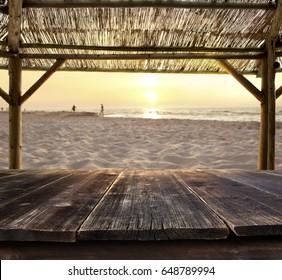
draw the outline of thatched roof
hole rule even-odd
[[[264,54],[264,43],[269,34],[277,8],[277,1],[261,0],[206,0],[142,1],[134,0],[130,1],[106,0],[97,1],[39,0],[24,0],[23,5],[21,31],[20,55],[23,59],[23,69],[48,69],[56,59],[67,58],[61,70],[96,71],[122,71],[199,73],[222,72],[223,70],[216,62],[215,58],[227,58],[240,73],[258,73],[260,66],[260,59]],[[7,46],[8,26],[7,4],[5,0],[0,0],[0,68],[7,69],[8,58],[11,54]],[[277,56],[281,57],[280,39],[282,42],[282,30],[281,25],[278,34],[278,41]]]

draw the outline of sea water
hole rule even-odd
[[[260,122],[260,107],[249,107],[227,108],[160,108],[156,107],[146,108],[108,108],[105,105],[103,117],[130,118],[137,118],[160,119],[179,119],[202,120],[230,121],[235,121],[250,122],[248,121]],[[100,114],[99,109],[76,108],[76,112],[90,112]],[[282,107],[276,107],[276,122],[282,122]],[[45,111],[69,111],[61,108],[63,109],[54,109],[42,110]],[[27,111],[39,111],[37,110],[24,110]]]
[[[140,118],[165,119],[180,119],[203,120],[233,121],[241,121],[245,122],[250,121],[260,122],[260,108],[251,107],[249,108],[140,108],[136,109],[136,108],[121,109],[117,108],[116,109],[112,108],[105,110],[105,117],[110,117]],[[282,108],[277,108],[276,113],[276,119],[278,122],[282,122]]]

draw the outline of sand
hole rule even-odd
[[[185,168],[231,168],[256,169],[257,165],[258,142],[259,136],[259,122],[233,122],[168,119],[145,119],[100,117],[90,113],[78,113],[58,112],[54,113],[38,112],[24,112],[23,117],[23,168],[27,169],[34,168],[38,169],[65,168],[88,168],[158,168],[164,169]],[[8,169],[8,112],[0,112],[0,169]],[[282,169],[282,124],[278,122],[276,134],[276,169]]]

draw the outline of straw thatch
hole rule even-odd
[[[232,7],[227,9],[197,8],[154,6],[130,7],[130,3],[125,7],[96,7],[92,6],[79,8],[73,7],[43,7],[45,1],[24,1],[21,28],[21,38],[20,55],[23,59],[23,69],[48,69],[58,58],[68,58],[60,70],[99,71],[132,71],[147,72],[218,73],[224,70],[216,63],[215,58],[228,58],[237,70],[242,73],[252,73],[257,74],[260,68],[260,59],[264,54],[264,44],[274,17],[276,2],[267,0],[227,1],[232,4],[267,4],[270,8],[254,9],[245,8],[236,9]],[[7,42],[7,36],[8,16],[5,12],[6,1],[2,0],[0,4],[2,8],[0,15],[0,68],[7,70],[9,53]],[[223,0],[190,1],[156,1],[182,4],[188,3],[223,4],[227,2]],[[282,42],[282,27],[277,35]],[[108,1],[103,2],[126,2],[130,1]],[[100,3],[104,1],[91,1]]]

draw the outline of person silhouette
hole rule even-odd
[[[103,104],[101,104],[101,108],[100,115],[102,115],[103,117],[104,113],[104,108]]]

